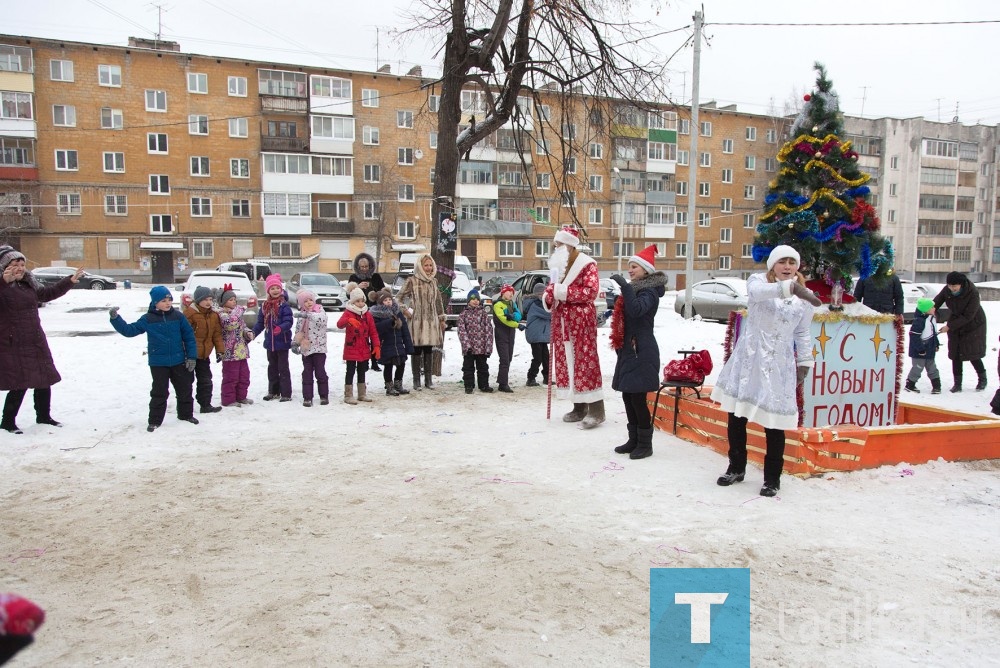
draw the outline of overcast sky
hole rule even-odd
[[[812,88],[814,60],[826,64],[846,114],[870,117],[925,117],[949,122],[956,114],[963,123],[1000,124],[1000,92],[995,83],[1000,54],[1000,23],[956,25],[852,27],[793,26],[727,26],[722,23],[882,23],[983,21],[1000,20],[1000,5],[994,0],[952,0],[932,4],[907,0],[843,0],[835,4],[805,0],[764,0],[753,4],[742,0],[677,0],[652,11],[657,0],[632,0],[634,17],[650,19],[663,31],[689,26],[695,9],[703,5],[707,25],[701,63],[701,102],[713,100],[753,113],[782,112],[783,104]],[[365,70],[390,62],[395,73],[422,64],[426,76],[440,71],[438,45],[417,41],[403,42],[392,32],[408,25],[402,14],[416,5],[409,0],[239,0],[154,0],[162,5],[163,38],[179,41],[186,52]],[[158,8],[146,0],[37,0],[4,3],[2,32],[124,45],[130,35],[151,37],[157,30]],[[693,54],[689,46],[675,56],[667,91],[672,99],[690,104]],[[650,47],[666,54],[674,53],[691,33],[685,29],[650,41]]]

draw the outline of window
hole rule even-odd
[[[281,241],[270,241],[271,256],[276,258],[280,257],[293,258],[301,258],[300,241],[283,240]]]
[[[551,152],[551,140],[546,139],[542,140],[538,140],[536,144],[536,154],[541,155],[549,155]]]
[[[755,170],[756,161],[754,156],[745,156],[744,165],[745,163],[745,169],[751,171]]]
[[[500,240],[498,243],[498,253],[499,257],[522,257],[523,251],[522,252],[523,242],[520,240]]]
[[[674,211],[672,206],[658,205],[648,205],[646,208],[646,223],[649,225],[669,225],[673,223],[674,219]]]
[[[961,160],[968,161],[978,161],[978,145],[973,143],[961,142],[959,148],[959,156]]]
[[[113,65],[98,65],[98,77],[100,86],[115,87],[121,87],[122,83],[121,76],[121,67]]]
[[[379,164],[366,164],[364,167],[364,173],[363,180],[367,183],[379,183],[381,179],[381,168]]]
[[[577,171],[576,157],[570,156],[565,159],[564,167],[567,174],[575,174]]]
[[[744,214],[743,219],[743,228],[755,228],[756,224],[755,218],[756,214],[749,213],[751,214]]]
[[[247,77],[233,76],[228,76],[228,95],[236,97],[247,97],[248,91],[248,82]]]
[[[319,217],[340,220],[348,220],[348,203],[344,201],[318,201],[318,207]]]
[[[603,253],[603,242],[589,242],[591,249],[591,257],[596,258],[602,257]]]
[[[0,118],[30,120],[34,119],[32,94],[28,93],[12,92],[5,91],[0,94]]]
[[[721,198],[721,204],[720,208],[722,213],[732,213],[732,198]]]
[[[718,260],[718,269],[725,271],[731,269],[731,256],[727,256],[719,256]]]
[[[130,245],[128,239],[109,239],[106,240],[106,254],[108,259],[115,260],[130,260]]]
[[[377,202],[363,202],[363,217],[367,220],[376,220],[380,218],[381,214],[381,203]]]
[[[462,113],[483,113],[486,109],[486,101],[483,91],[463,90],[461,94],[460,104]]]
[[[411,184],[402,184],[398,186],[397,201],[414,201],[414,186]]]
[[[700,136],[711,137],[712,135],[712,122],[702,121],[700,124]]]
[[[916,260],[949,260],[951,256],[951,246],[918,246]]]
[[[312,95],[319,97],[350,99],[352,96],[352,82],[347,79],[314,75],[311,77],[312,87]]]
[[[124,152],[103,152],[103,172],[115,172],[122,173],[125,171]]]
[[[308,168],[304,173],[311,173],[315,175],[330,176],[353,176],[353,159],[348,157],[339,158],[313,155],[310,159],[311,161],[311,172]]]
[[[697,212],[698,227],[711,227],[711,214],[708,212]]]
[[[268,121],[267,132],[267,136],[272,137],[297,137],[297,125],[295,122],[279,121]]]
[[[551,246],[550,241],[541,241],[539,240],[535,242],[535,256],[540,258],[544,258],[549,256],[551,252],[550,248]]]
[[[603,144],[597,143],[589,143],[589,154],[590,158],[595,159],[603,159]]]
[[[434,131],[429,133],[428,142],[429,148],[433,149],[437,149],[438,145],[438,132]]]
[[[971,247],[967,246],[956,246],[953,250],[953,260],[957,263],[968,263],[971,258]]]
[[[748,141],[756,141],[757,135],[757,131],[756,127],[748,126],[745,130],[745,139]]]
[[[235,137],[244,138],[248,137],[248,118],[228,118],[229,132],[229,137]]]
[[[164,133],[147,133],[147,149],[149,154],[168,154],[168,136]]]
[[[650,141],[647,146],[647,156],[649,160],[663,160],[668,159],[667,149],[667,145],[661,142],[656,142]],[[670,147],[676,147],[672,143]]]
[[[159,112],[167,112],[167,96],[166,91],[160,90],[147,89],[145,92],[145,107],[146,111]]]
[[[551,106],[546,104],[538,105],[539,118],[543,121],[549,121],[552,115],[551,112]]]
[[[954,158],[958,157],[959,150],[958,143],[954,142],[930,139],[924,139],[923,147],[925,156]]]
[[[955,221],[955,235],[971,235],[973,232],[973,222],[970,220],[967,221],[962,220],[958,221]]]
[[[192,239],[192,256],[198,259],[210,259],[214,257],[214,244],[212,239]]]
[[[401,165],[414,165],[414,157],[413,148],[398,148],[397,153],[398,154],[397,163]]]
[[[888,209],[887,212],[886,221],[890,223],[896,223],[896,211],[893,209]]]
[[[892,156],[890,159],[890,169],[897,170],[899,164],[899,160],[898,156]]]
[[[69,60],[60,60],[52,59],[50,62],[50,76],[51,80],[56,81],[72,82],[74,79],[73,62]]]
[[[250,200],[246,199],[231,199],[231,217],[246,218],[250,217]]]
[[[369,126],[363,126],[363,144],[368,145],[379,145],[380,141],[379,136],[379,130],[377,127]]]
[[[675,258],[687,258],[687,243],[675,243]]]
[[[231,177],[236,178],[249,178],[249,159],[237,158],[232,158],[230,161],[230,165]]]
[[[955,210],[955,200],[954,196],[938,195],[920,194],[918,201],[919,208],[953,211]]]
[[[957,171],[953,169],[926,167],[922,167],[920,173],[920,182],[929,185],[956,185],[957,181]]]
[[[264,192],[263,197],[263,216],[300,216],[307,217],[311,216],[311,195],[307,193],[272,193]]]
[[[753,245],[748,243],[741,244],[741,258],[752,258],[752,249]]]
[[[777,139],[777,133],[775,129],[767,129],[765,135],[766,139],[765,140],[767,143],[772,144],[776,143]]]
[[[76,150],[55,150],[55,169],[58,171],[78,171],[78,155]]]
[[[535,218],[537,222],[551,222],[551,216],[550,207],[546,206],[538,206],[535,210]]]
[[[591,175],[589,178],[589,187],[590,191],[595,192],[599,192],[603,190],[603,175]]]
[[[730,184],[733,183],[733,170],[728,168],[722,170],[722,174],[721,179],[722,183],[726,183]]]
[[[697,243],[697,258],[709,258],[709,243]]]
[[[76,113],[75,106],[69,105],[53,105],[53,122],[54,126],[72,127],[76,125]]]
[[[428,110],[433,113],[438,113],[440,106],[440,95],[429,95],[428,100]]]
[[[188,115],[189,134],[194,135],[209,135],[209,120],[207,115]]]
[[[190,205],[191,213],[191,217],[209,217],[212,215],[211,210],[211,199],[206,197],[192,197]]]
[[[561,202],[563,207],[576,207],[576,200],[575,191],[563,191],[561,198]]]
[[[307,78],[304,73],[275,70],[258,69],[258,90],[260,95],[268,95],[298,98],[308,98]]]
[[[682,135],[690,135],[690,119],[679,119],[678,133]]]
[[[891,197],[896,197],[897,195],[897,184],[893,183],[889,184],[888,195]]]
[[[576,138],[576,124],[562,124],[561,135],[564,140],[571,141]]]
[[[711,167],[711,154],[707,152],[701,152],[699,155],[699,165],[702,167]]]
[[[615,242],[613,245],[613,257],[617,257],[630,258],[634,253],[634,242],[625,242],[621,244]]]
[[[120,216],[127,215],[127,196],[125,195],[110,194],[104,196],[104,213],[107,215],[113,215]]]
[[[397,110],[397,127],[411,129],[413,128],[413,111]]]
[[[189,93],[203,94],[207,94],[208,90],[207,78],[207,74],[203,73],[189,73],[187,75],[187,89]]]
[[[676,181],[676,194],[680,196],[686,196],[688,193],[688,181]]]
[[[526,175],[521,165],[509,164],[498,164],[498,184],[502,186],[513,187],[522,187],[526,185]]]
[[[173,234],[172,216],[168,214],[152,214],[150,217],[150,230],[151,234]]]
[[[777,169],[777,162],[776,158],[765,158],[765,171],[770,172],[775,172]]]
[[[589,223],[592,225],[603,225],[603,208],[594,207],[589,209]]]
[[[431,185],[434,185],[435,181],[435,168],[431,168],[429,171],[429,181]]]
[[[751,200],[755,199],[755,185],[746,185],[744,188],[744,199]]]
[[[698,186],[699,190],[698,195],[701,197],[706,197],[710,196],[710,182],[699,182]]]
[[[205,177],[210,176],[210,164],[209,157],[203,156],[192,156],[190,159],[190,174],[193,176],[201,176]]]
[[[20,139],[0,136],[0,165],[16,165],[35,166],[34,149],[34,139]]]
[[[62,215],[79,215],[82,213],[81,198],[79,193],[57,193],[57,214]]]
[[[732,243],[732,228],[720,228],[720,243]]]
[[[677,150],[677,164],[683,166],[689,165],[689,152],[686,150]]]
[[[106,108],[101,108],[101,129],[114,129],[118,130],[123,128],[123,112],[121,109]]]
[[[412,239],[416,237],[414,221],[397,221],[397,238],[408,239]]]
[[[169,175],[150,175],[149,180],[149,192],[152,194],[170,194]]]
[[[731,139],[722,139],[722,152],[725,154],[732,154],[734,151],[734,141]]]

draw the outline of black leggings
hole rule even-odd
[[[637,429],[648,429],[652,427],[646,392],[638,393],[631,393],[623,392],[622,397],[625,408],[628,424],[635,424]]]
[[[367,360],[358,362],[359,361],[346,361],[345,385],[351,385],[354,383],[355,373],[357,373],[357,381],[359,385],[365,384],[365,375],[369,367],[369,363]]]
[[[963,360],[952,360],[952,366],[953,378],[956,383],[961,382],[963,375]],[[984,378],[986,377],[986,373],[985,366],[982,359],[977,359],[969,361],[979,377]],[[998,365],[998,370],[1000,370],[1000,365]]]
[[[729,446],[729,473],[745,473],[747,460],[747,417],[738,417],[732,413],[728,413],[728,420],[727,431]],[[785,444],[785,430],[765,428],[766,452],[764,463],[764,477],[765,483],[778,483],[783,467],[783,456]]]
[[[395,381],[402,382],[405,371],[405,357],[400,357],[396,356],[382,362],[383,374],[383,379],[386,384],[390,384]],[[393,369],[395,366],[395,373],[393,376]]]

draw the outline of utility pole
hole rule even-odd
[[[861,106],[860,118],[864,118],[864,109],[866,101],[867,93],[867,86],[862,86],[863,94]]]
[[[690,132],[689,158],[687,238],[685,302],[684,317],[689,320],[692,316],[692,280],[694,272],[695,234],[695,211],[698,157],[699,115],[700,70],[701,38],[703,23],[703,12],[697,10],[694,15],[694,47],[692,81],[691,123]]]

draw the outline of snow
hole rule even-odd
[[[763,666],[997,665],[1000,661],[999,462],[918,462],[804,480],[785,475],[778,498],[758,497],[761,471],[752,467],[745,483],[721,489],[714,480],[726,467],[725,457],[657,430],[652,458],[634,462],[611,451],[626,438],[621,399],[609,389],[614,364],[606,326],[600,332],[609,421],[590,432],[559,420],[570,405],[556,400],[546,421],[546,389],[523,387],[530,349],[519,336],[511,371],[515,394],[464,394],[456,332],[447,333],[444,372],[435,389],[396,398],[383,396],[380,374],[368,374],[372,405],[343,405],[342,333],[330,331],[331,405],[304,408],[299,393],[300,358],[291,357],[296,401],[263,403],[267,363],[259,341],[251,345],[251,406],[201,416],[198,427],[176,420],[171,399],[165,424],[152,435],[145,431],[149,384],[144,338],[127,339],[112,332],[105,309],[116,304],[130,323],[146,309],[148,285],[112,292],[74,291],[40,310],[62,381],[53,389],[53,415],[63,428],[35,425],[29,397],[19,413],[24,436],[0,432],[0,546],[0,590],[19,592],[47,609],[47,622],[15,665],[218,666],[253,665],[648,665],[650,567],[750,567],[752,580],[752,664]],[[708,348],[721,371],[724,324],[681,320],[670,293],[662,299],[655,326],[663,363],[683,348]],[[983,302],[990,322],[989,390],[930,396],[927,377],[903,400],[985,415],[996,383],[1000,302]],[[938,359],[947,391],[952,376],[943,353]],[[215,364],[217,404],[221,369]]]

